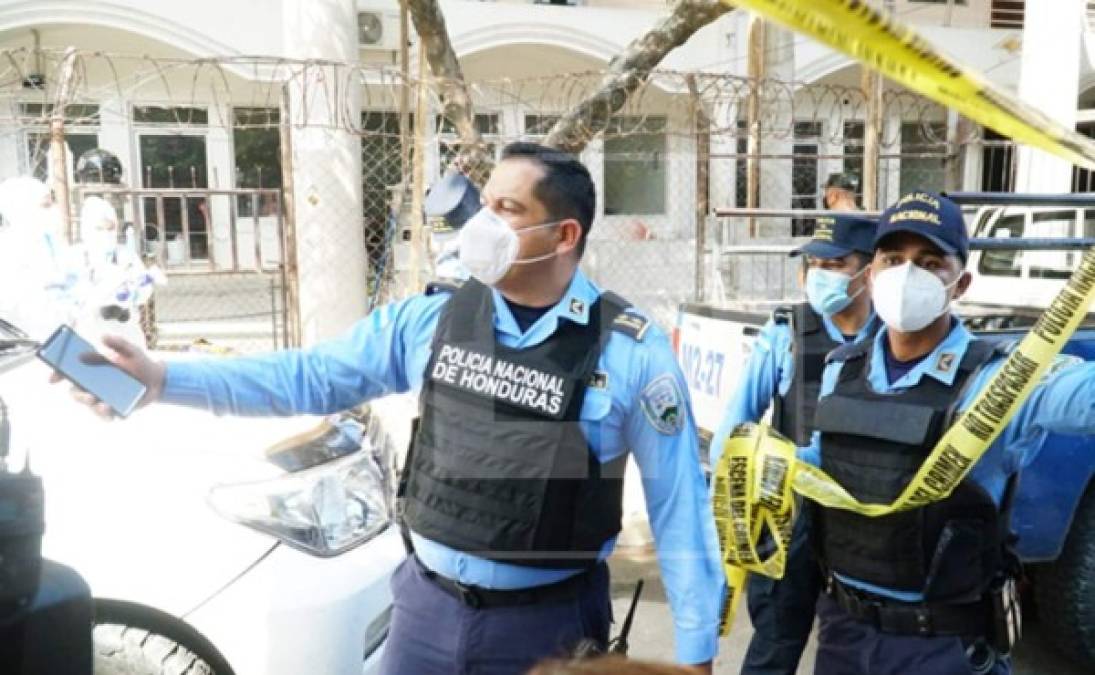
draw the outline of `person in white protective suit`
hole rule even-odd
[[[48,188],[42,181],[27,176],[11,177],[0,184],[0,215],[3,219],[0,233],[0,317],[16,325],[35,339],[42,340],[49,336],[60,323],[72,323],[78,310],[78,299],[73,293],[80,273],[61,231],[61,214]]]
[[[145,345],[145,337],[140,324],[139,307],[149,301],[153,291],[153,285],[165,283],[166,279],[159,267],[146,267],[130,246],[120,242],[118,214],[103,197],[90,196],[84,199],[80,214],[80,226],[84,275],[81,280],[82,307],[76,321],[76,329],[90,340],[99,340],[104,333],[120,335],[137,344]]]

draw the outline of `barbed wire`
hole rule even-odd
[[[276,128],[281,122],[282,93],[288,88],[293,102],[287,124],[341,130],[352,134],[400,136],[400,129],[377,123],[374,116],[399,112],[402,99],[412,100],[425,87],[430,133],[454,143],[452,127],[439,115],[441,80],[432,76],[420,81],[390,66],[257,56],[186,58],[87,51],[76,53],[74,91],[64,112],[66,126],[96,126],[107,122],[166,127],[206,126],[237,130]],[[791,143],[806,130],[818,140],[836,145],[861,143],[853,129],[866,118],[867,98],[861,89],[844,85],[748,78],[730,74],[655,70],[622,105],[603,134],[604,138],[649,134],[692,135],[696,111],[702,111],[711,136],[736,137],[750,133],[745,124],[747,104],[756,96],[760,112],[759,137]],[[481,79],[467,82],[484,136],[541,137],[560,116],[598,90],[605,73],[602,69],[530,77]],[[54,89],[64,63],[62,50],[18,48],[0,51],[0,134],[49,125],[53,112]],[[882,102],[881,147],[894,148],[902,142],[902,130],[914,125],[921,131],[918,143],[929,146],[965,144],[983,140],[979,126],[971,124],[947,131],[947,111],[929,100],[903,89],[885,89]]]

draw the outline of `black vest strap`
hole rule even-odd
[[[821,318],[806,302],[795,305],[778,307],[773,314],[773,322],[790,326],[792,341],[793,375],[788,391],[784,394],[777,393],[773,402],[773,427],[801,446],[809,445],[812,435],[821,379],[827,355],[835,349],[841,348],[845,343],[831,339],[823,324]]]

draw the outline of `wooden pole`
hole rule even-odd
[[[761,152],[760,90],[765,73],[765,22],[755,15],[749,22],[748,36],[747,73],[750,80],[751,89],[747,101],[747,117],[748,135],[746,183],[746,207],[758,209],[760,200],[760,171],[759,156]],[[748,222],[749,237],[757,237],[757,220],[751,217]]]
[[[425,43],[420,41],[418,55],[418,88],[415,114],[414,153],[413,157],[411,207],[409,222],[411,233],[411,277],[410,292],[418,292],[423,286],[421,275],[423,264],[423,203],[425,188],[425,149],[424,138],[427,131],[426,120],[428,112],[427,87],[427,58]]]
[[[50,145],[51,189],[60,209],[62,218],[62,228],[71,243],[78,239],[74,221],[71,216],[71,203],[66,162],[66,147],[64,137],[64,123],[65,109],[72,96],[75,80],[76,48],[68,47],[65,51],[61,61],[60,76],[50,120]]]
[[[698,303],[704,301],[705,291],[705,264],[707,240],[706,226],[709,209],[709,192],[710,122],[703,107],[702,99],[699,94],[694,75],[690,74],[686,77],[690,94],[694,127],[694,136],[696,163],[696,207],[695,211],[696,227],[694,299]]]
[[[862,192],[862,208],[866,210],[874,210],[878,208],[879,196],[879,171],[883,80],[881,75],[862,66],[861,84],[866,100],[866,118],[864,128],[863,176],[861,176]]]
[[[285,275],[285,312],[286,330],[288,346],[299,347],[302,343],[302,335],[297,234],[295,216],[294,180],[290,126],[290,105],[288,85],[283,85],[282,90],[279,123],[280,162],[282,178],[283,256],[283,267]]]
[[[967,120],[951,109],[947,114],[946,149],[946,156],[943,162],[944,166],[944,189],[949,192],[960,191],[962,187],[965,159],[963,146],[960,141],[969,136],[969,124]]]
[[[401,159],[401,176],[405,184],[409,172],[410,144],[410,136],[411,132],[409,122],[410,91],[409,32],[409,13],[406,0],[400,0],[400,61],[401,83],[399,99],[399,119]]]

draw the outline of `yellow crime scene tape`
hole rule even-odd
[[[725,4],[749,10],[851,57],[902,85],[1014,140],[1042,149],[1088,169],[1095,169],[1095,142],[1057,122],[1037,109],[1023,102],[942,54],[913,30],[899,23],[896,18],[869,5],[863,0],[723,0]]]
[[[1095,248],[1086,253],[1063,289],[981,392],[936,445],[901,495],[892,504],[866,504],[857,500],[821,469],[797,460],[795,444],[763,425],[746,425],[734,431],[714,472],[712,501],[727,580],[719,632],[727,635],[750,572],[781,579],[795,515],[792,490],[825,506],[875,517],[921,506],[948,497],[1010,421],[1085,316],[1095,296]],[[859,0],[737,0],[733,3],[809,36],[874,68],[895,81],[1016,140],[1046,150],[1083,167],[1095,168],[1095,144],[993,86],[940,54],[914,32]],[[762,559],[756,545],[766,533],[774,549]]]

